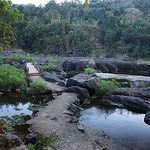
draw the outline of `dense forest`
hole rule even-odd
[[[99,57],[103,55],[103,54],[107,54],[107,57],[117,57],[121,56],[135,58],[146,58],[150,57],[150,0],[89,0],[87,7],[84,8],[82,3],[77,0],[75,1],[59,3],[59,4],[54,1],[56,0],[52,0],[44,6],[36,6],[32,4],[24,5],[11,5],[19,10],[24,15],[24,19],[13,25],[16,29],[16,38],[15,43],[19,46],[24,50],[31,53],[37,53],[61,55],[72,56],[88,56]]]

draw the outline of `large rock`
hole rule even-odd
[[[150,66],[146,64],[139,64],[135,62],[131,61],[127,61],[119,59],[103,58],[94,59],[90,58],[69,58],[63,63],[63,67],[64,71],[75,71],[73,70],[82,71],[85,69],[83,68],[88,68],[88,67],[96,69],[104,73],[118,73],[133,74],[150,75]]]
[[[84,71],[85,68],[95,68],[95,61],[92,59],[82,59],[78,61],[75,63],[75,70]]]
[[[96,80],[95,82],[96,78],[94,77],[92,77],[92,75],[83,74],[79,74],[67,80],[66,85],[67,87],[74,86],[79,86],[87,89],[90,93],[94,91],[92,90],[95,90],[96,84]]]
[[[64,86],[65,84],[66,83],[62,80],[57,77],[59,77],[56,73],[52,72],[53,73],[47,72],[46,71],[42,73],[41,76],[43,79],[49,82],[56,83],[59,85]]]
[[[133,109],[131,110],[139,112],[143,113],[147,113],[145,112],[150,111],[150,102],[140,98],[131,96],[117,95],[110,95],[108,96],[107,96],[103,99],[102,100],[104,103],[112,105],[121,107],[129,109]]]
[[[139,112],[146,113],[148,111],[150,111],[150,88],[121,88],[119,89],[118,89],[110,95],[106,95],[102,100],[105,104],[114,105],[116,106],[125,108],[134,110]]]
[[[79,96],[77,96],[80,100],[80,104],[79,105],[83,106],[89,104],[90,104],[91,101],[89,93],[85,88],[83,88],[76,86],[72,86],[64,90],[64,92],[67,92],[75,93]]]
[[[3,150],[8,150],[14,147],[21,145],[23,142],[16,136],[12,134],[0,134],[0,149]]]

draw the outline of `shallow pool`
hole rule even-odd
[[[31,102],[31,97],[27,96],[26,94],[12,93],[8,93],[6,94],[5,94],[1,96],[0,97],[0,117],[3,116],[8,116],[10,117],[14,115],[20,115],[21,113],[28,114],[30,114],[28,115],[32,114],[32,111],[28,109],[29,106]]]
[[[99,102],[91,105],[87,107],[84,111],[81,111],[81,116],[79,119],[80,123],[92,128],[95,129],[103,131],[108,135],[116,142],[125,146],[126,146],[131,149],[140,150],[149,150],[150,148],[150,126],[148,125],[144,122],[144,118],[145,114],[134,113],[134,112],[123,109],[106,106]]]

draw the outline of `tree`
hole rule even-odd
[[[0,51],[2,51],[2,47],[4,46],[8,46],[14,39],[14,27],[13,29],[12,24],[17,22],[17,21],[23,17],[23,14],[20,14],[18,10],[15,8],[11,8],[11,3],[12,5],[11,1],[7,0],[1,0],[0,3]]]

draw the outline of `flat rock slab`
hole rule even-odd
[[[39,133],[49,133],[56,132],[57,135],[59,139],[59,142],[54,145],[55,146],[57,150],[102,150],[106,149],[117,150],[126,150],[126,148],[118,146],[112,142],[108,136],[103,132],[97,131],[95,131],[89,128],[85,127],[84,132],[82,132],[78,130],[78,126],[75,124],[68,123],[67,120],[73,116],[65,113],[64,113],[68,108],[69,105],[74,102],[80,100],[77,98],[77,94],[73,93],[62,93],[64,94],[58,96],[53,100],[49,102],[48,101],[48,106],[39,109],[39,111],[35,117],[28,121],[29,124],[32,124],[32,130]]]
[[[27,68],[29,76],[30,75],[34,75],[39,74],[39,71],[37,70],[32,62],[30,62],[26,64],[26,68]]]
[[[118,74],[106,73],[96,73],[92,75],[83,74],[79,74],[67,80],[67,84],[65,84],[69,87],[70,86],[78,86],[83,87],[89,89],[94,89],[96,88],[96,84],[97,80],[117,79],[115,80],[120,81],[128,81],[130,82],[130,86],[131,88],[136,87],[150,87],[150,77],[143,76],[131,75]]]

